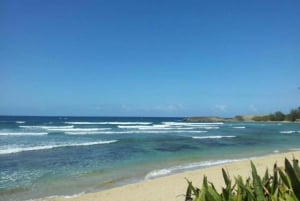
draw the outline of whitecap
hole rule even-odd
[[[47,129],[49,131],[55,131],[70,132],[91,132],[100,131],[109,130],[112,128],[55,128],[57,129],[53,128],[49,129],[51,128]]]
[[[163,124],[170,125],[185,126],[200,126],[215,125],[222,125],[225,123],[221,122],[211,122],[197,123],[181,122],[162,122]]]
[[[214,139],[229,138],[233,138],[237,136],[195,136],[191,138],[196,139]]]
[[[0,132],[0,136],[39,136],[46,135],[49,133],[45,132]]]
[[[102,134],[164,134],[181,133],[204,133],[209,131],[195,130],[171,130],[173,131],[167,130],[136,130],[134,131],[105,131],[87,132],[65,132],[65,134],[72,135],[82,135],[97,134],[101,135]]]
[[[31,129],[47,129],[45,130],[52,129],[69,129],[75,127],[72,125],[68,126],[19,126],[20,128]]]
[[[280,133],[285,134],[299,133],[300,133],[300,131],[291,130],[289,131],[280,131]]]
[[[65,122],[65,124],[81,125],[92,125],[99,124],[103,125],[107,124],[116,125],[145,125],[152,124],[152,122]]]
[[[243,126],[236,126],[231,128],[240,129],[245,129],[247,127]]]
[[[7,149],[1,150],[0,149],[0,154],[9,154],[21,152],[32,151],[44,150],[56,148],[65,147],[83,146],[88,146],[104,144],[108,144],[117,142],[117,140],[112,140],[108,141],[101,141],[93,142],[75,143],[67,143],[63,144],[45,145],[28,147],[12,147]]]
[[[148,126],[132,125],[119,125],[118,128],[125,129],[131,129],[148,130],[192,130],[193,128],[176,127],[171,127],[168,125],[154,125]]]

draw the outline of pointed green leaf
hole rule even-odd
[[[196,201],[207,201],[206,196],[206,194],[208,186],[207,178],[208,177],[204,176],[203,181],[202,188],[198,198]]]
[[[247,197],[249,197],[249,199],[254,201],[256,200],[254,195],[251,190],[247,185],[246,183],[246,186],[243,182],[241,177],[237,177],[239,178],[236,178],[236,182],[238,186],[239,187],[243,190],[245,191]]]
[[[208,200],[211,201],[221,201],[221,197],[217,192],[216,190],[211,187],[208,187],[207,194]]]
[[[229,201],[230,194],[228,190],[229,189],[222,188],[222,192],[223,198],[226,200],[224,201]]]
[[[222,168],[222,172],[223,176],[226,186],[227,186],[231,185],[231,181],[228,175],[229,175],[228,172],[226,172],[224,168]]]
[[[275,162],[273,170],[273,175],[272,190],[271,192],[274,196],[276,190],[278,187],[278,174],[277,165]]]
[[[292,186],[292,188],[295,194],[299,201],[300,199],[300,182],[298,180],[294,170],[290,163],[286,158],[285,160],[285,168],[286,172],[288,175],[290,179]]]
[[[188,186],[185,196],[185,201],[192,201],[192,188],[193,190],[192,182],[191,182],[187,180],[188,184]]]
[[[266,171],[262,181],[264,182],[262,183],[267,183],[267,182],[269,179],[269,172],[267,168]]]
[[[265,199],[263,191],[263,185],[262,185],[260,177],[258,176],[256,168],[252,161],[251,162],[252,173],[254,189],[256,195],[257,201],[265,201]]]
[[[294,171],[297,177],[298,181],[300,181],[300,168],[298,162],[298,160],[294,158],[293,161],[293,165]]]
[[[281,169],[283,168],[278,168],[278,170],[280,177],[283,182],[287,187],[287,188],[291,189],[291,183],[289,178],[286,173]]]

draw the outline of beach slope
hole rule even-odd
[[[245,177],[251,176],[250,160],[242,160],[242,161],[196,170],[163,177],[145,181],[139,183],[131,184],[95,193],[89,193],[74,197],[59,197],[48,199],[50,201],[127,201],[138,201],[142,200],[149,201],[183,201],[187,185],[185,178],[193,182],[194,185],[201,187],[203,176],[206,175],[209,181],[213,182],[216,188],[220,189],[224,184],[221,168],[227,169],[231,177],[231,179],[238,175]],[[291,152],[271,155],[252,159],[257,168],[259,174],[263,175],[266,169],[272,170],[274,163],[277,162],[278,166],[284,166],[284,159],[287,158],[292,161],[293,157],[300,159],[300,151]]]

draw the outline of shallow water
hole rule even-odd
[[[90,192],[125,184],[175,173],[263,155],[300,149],[300,124],[285,123],[189,123],[183,122],[181,118],[159,118],[89,117],[0,117],[0,200],[24,200],[57,195],[71,195],[83,192]]]

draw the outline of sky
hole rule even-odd
[[[185,0],[55,0],[48,1],[33,0],[0,0],[0,115],[50,115],[73,116],[197,116],[212,115],[229,117],[241,114],[268,114],[279,110],[286,113],[300,105],[300,0],[253,0],[249,1]]]

